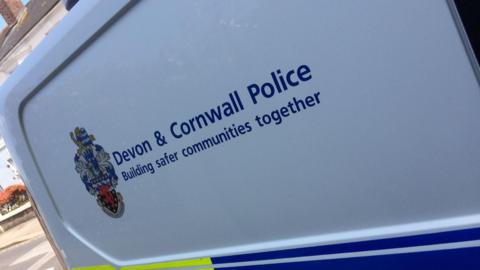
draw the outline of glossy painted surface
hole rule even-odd
[[[2,89],[3,128],[7,142],[22,170],[47,224],[70,266],[107,265],[125,266],[195,258],[214,258],[242,254],[457,230],[479,226],[480,98],[479,85],[447,3],[439,1],[372,2],[369,6],[353,1],[150,1],[105,3],[92,1],[79,3],[55,32],[25,63]],[[80,147],[68,135],[77,127],[83,127],[109,155],[119,180],[116,190],[124,197],[125,211],[121,217],[113,218],[102,211],[75,170],[74,157]],[[196,151],[196,144],[223,132],[234,126],[251,130],[215,146]],[[228,102],[234,112],[212,122],[211,110]],[[125,180],[130,168],[150,164],[155,168]],[[476,246],[474,236],[447,250]],[[310,104],[299,110],[298,99]],[[199,128],[199,114],[207,121]],[[168,143],[160,143],[157,130]],[[286,81],[285,87],[281,88],[281,75]],[[264,124],[270,116],[272,123]],[[143,147],[140,155],[137,144]]]

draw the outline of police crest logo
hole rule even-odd
[[[118,183],[118,179],[113,166],[110,160],[110,155],[104,150],[102,146],[93,143],[96,139],[92,134],[88,134],[84,128],[76,127],[74,131],[70,133],[70,137],[78,148],[74,158],[75,165],[75,169],[84,184],[87,191],[96,198],[98,204],[105,213],[110,216],[116,218],[121,217],[124,211],[124,205],[122,195],[115,190]]]

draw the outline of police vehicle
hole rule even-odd
[[[5,83],[0,92],[2,134],[23,175],[57,253],[68,269],[178,269],[256,270],[303,269],[480,269],[480,102],[479,69],[454,1],[353,1],[193,0],[168,1],[80,0],[60,24]]]

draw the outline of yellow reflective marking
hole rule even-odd
[[[159,269],[178,268],[182,267],[203,266],[207,266],[212,265],[212,263],[211,258],[198,258],[200,259],[196,259],[177,261],[165,262],[152,264],[144,265],[131,266],[121,267],[121,270],[150,270]],[[202,269],[197,269],[200,270],[214,270],[214,268],[200,268]]]
[[[112,266],[108,265],[97,265],[99,266],[95,266],[77,267],[73,267],[72,270],[116,270],[116,268]]]

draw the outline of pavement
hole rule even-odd
[[[37,219],[33,218],[10,229],[3,233],[0,233],[0,250],[2,250],[12,246],[32,239],[39,236],[44,235],[43,229]]]
[[[61,265],[55,256],[54,252],[51,247],[45,236],[43,235],[10,247],[0,251],[0,269],[5,270],[62,270]]]
[[[33,218],[10,229],[5,232],[0,234],[0,269],[5,270],[62,270],[61,266],[56,257],[54,252],[47,239],[40,224],[36,218]]]

